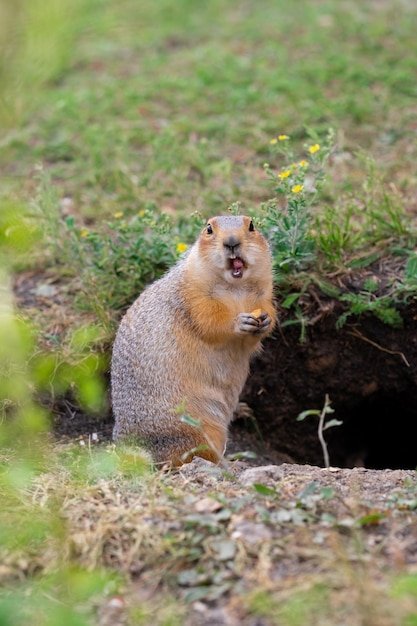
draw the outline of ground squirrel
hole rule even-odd
[[[273,300],[271,257],[267,241],[247,216],[218,216],[209,220],[196,242],[169,272],[145,289],[123,318],[114,343],[111,376],[113,413],[115,417],[114,440],[135,439],[150,450],[155,462],[179,466],[196,455],[218,463],[225,449],[228,428],[248,374],[250,357],[260,348],[260,341],[273,330],[276,316]]]

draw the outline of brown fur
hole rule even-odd
[[[130,309],[121,323],[114,346],[112,365],[112,393],[115,418],[114,438],[133,437],[148,446],[157,462],[179,465],[197,455],[216,462],[222,458],[227,438],[227,430],[249,369],[250,356],[260,348],[260,340],[272,331],[275,323],[275,310],[272,298],[272,274],[269,247],[264,237],[250,226],[251,218],[240,216],[222,216],[209,219],[211,234],[205,228],[191,250],[164,277],[147,288]],[[244,261],[243,276],[238,278],[232,276],[233,254]],[[198,428],[180,419],[181,411],[199,422]],[[262,316],[257,322],[250,312],[261,308]],[[237,242],[232,249],[227,242]]]

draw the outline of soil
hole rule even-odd
[[[387,326],[373,317],[363,317],[337,331],[336,326],[337,317],[334,313],[321,319],[308,329],[306,341],[299,343],[299,329],[293,326],[265,341],[263,354],[254,362],[243,396],[254,412],[261,433],[271,447],[289,455],[297,462],[323,465],[323,455],[317,435],[318,417],[311,416],[300,422],[296,421],[297,414],[308,409],[322,409],[327,393],[335,412],[332,416],[344,423],[326,432],[331,463],[343,467],[362,466],[377,469],[414,469],[417,465],[417,449],[415,445],[417,429],[417,311],[414,307],[403,311],[404,327],[399,329]]]

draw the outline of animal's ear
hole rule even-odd
[[[253,232],[255,229],[253,221],[251,220],[249,224],[249,231]]]

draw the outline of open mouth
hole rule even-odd
[[[238,257],[234,257],[236,258],[230,258],[229,261],[229,266],[231,270],[232,276],[235,278],[240,278],[243,276],[243,272],[245,268],[245,265],[242,259]]]

